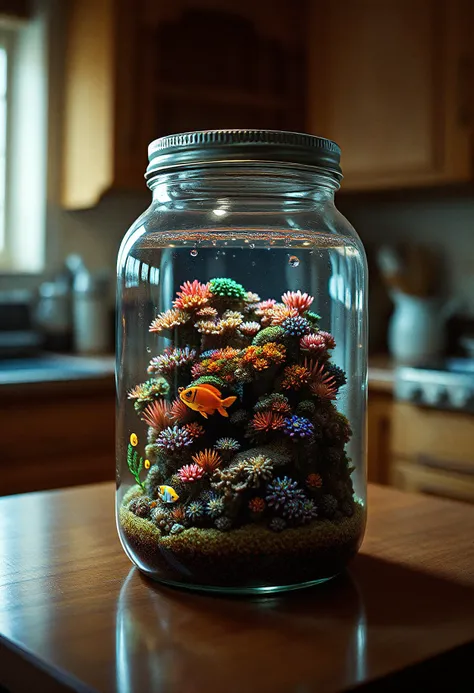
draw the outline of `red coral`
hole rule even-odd
[[[301,314],[307,311],[313,302],[314,298],[306,293],[302,293],[299,289],[297,292],[293,292],[287,291],[282,297],[282,301],[288,308],[292,308],[297,310],[299,314]]]
[[[336,343],[334,337],[329,333],[324,331],[320,331],[319,334],[321,336],[325,339],[327,349],[333,349],[336,347]]]
[[[306,485],[310,488],[321,488],[322,484],[322,479],[320,474],[318,473],[310,473],[306,479]]]
[[[188,418],[190,411],[184,402],[179,398],[177,398],[172,402],[170,411],[173,419],[178,422],[182,423]]]
[[[324,371],[324,364],[309,362],[305,359],[305,366],[311,373],[309,381],[311,392],[321,400],[332,400],[336,399],[338,387],[333,376]]]
[[[193,464],[189,464],[182,467],[177,471],[177,475],[180,480],[185,483],[191,483],[196,481],[200,479],[204,476],[204,469],[194,462]]]
[[[193,422],[192,423],[186,424],[184,427],[188,432],[190,436],[194,439],[204,434],[204,429],[200,424]]]
[[[260,513],[264,511],[266,506],[265,500],[263,498],[259,497],[254,497],[256,498],[253,498],[249,501],[248,506],[251,511],[252,512],[256,513]]]
[[[143,414],[142,419],[147,425],[160,432],[165,428],[169,426],[173,417],[171,412],[171,408],[167,401],[157,400],[147,406]]]
[[[323,333],[310,333],[300,338],[300,350],[308,352],[313,356],[320,358],[328,356],[327,351],[328,349],[326,339]]]

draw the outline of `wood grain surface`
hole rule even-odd
[[[435,691],[443,676],[449,676],[449,691],[474,689],[460,669],[474,651],[474,508],[463,504],[418,496],[380,487],[370,488],[368,533],[361,553],[354,561],[349,572],[324,586],[287,595],[269,595],[258,599],[213,597],[165,588],[146,580],[130,564],[119,545],[114,522],[114,489],[111,483],[0,499],[0,683],[10,692],[100,691],[178,693],[317,693],[353,689],[389,691],[412,685],[423,672],[421,690]]]

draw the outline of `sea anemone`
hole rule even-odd
[[[271,459],[263,455],[258,455],[246,459],[243,463],[243,468],[248,480],[249,486],[256,487],[263,481],[267,481],[272,478],[273,468],[273,464]]]
[[[310,325],[308,321],[303,317],[299,315],[293,317],[288,317],[282,321],[281,326],[284,330],[287,336],[296,337],[300,337],[310,332]]]
[[[290,501],[292,502],[293,511],[295,502],[302,502],[307,499],[302,489],[299,488],[297,482],[287,476],[283,477],[277,477],[267,485],[267,492],[266,499],[268,506],[285,514],[284,510]]]
[[[223,516],[216,519],[215,524],[215,526],[218,530],[223,531],[227,531],[231,529],[232,525],[232,521],[227,517]]]
[[[209,286],[210,292],[215,296],[223,299],[238,300],[245,300],[247,293],[243,286],[232,279],[226,278],[215,278],[210,281]]]
[[[307,487],[312,489],[321,488],[323,481],[322,483],[322,478],[320,474],[318,473],[310,473],[307,477],[305,482]]]
[[[328,357],[327,350],[326,341],[324,337],[319,333],[310,333],[301,337],[300,342],[300,349],[304,352],[308,352],[312,356],[318,358]]]
[[[159,333],[165,330],[170,330],[186,323],[189,319],[189,315],[183,311],[176,309],[172,309],[162,313],[156,318],[152,322],[148,331],[155,333]]]
[[[170,425],[172,417],[171,412],[171,408],[168,402],[163,400],[156,400],[147,406],[143,413],[142,420],[155,431],[157,434]]]
[[[303,400],[299,402],[296,408],[296,414],[299,416],[307,416],[305,417],[310,418],[315,414],[316,406],[312,400]]]
[[[325,340],[326,344],[326,348],[330,350],[334,349],[336,347],[336,343],[334,338],[330,333],[322,331],[318,332]]]
[[[170,409],[170,413],[172,418],[176,421],[181,423],[185,421],[188,417],[190,413],[189,409],[186,405],[180,398],[176,398],[172,403]]]
[[[310,522],[318,516],[318,509],[315,503],[312,499],[307,499],[301,503],[300,510],[301,511],[299,516],[302,522],[306,523]]]
[[[169,511],[162,506],[158,506],[152,511],[151,516],[151,520],[164,532],[169,532],[174,524]]]
[[[192,456],[193,461],[207,474],[211,474],[221,465],[222,459],[218,453],[214,450],[207,449],[203,451],[199,451],[196,455]]]
[[[249,509],[252,513],[259,514],[260,514],[265,510],[266,504],[264,499],[260,497],[254,497],[249,501],[248,505]]]
[[[143,518],[147,518],[150,516],[151,508],[151,501],[149,497],[145,496],[141,496],[134,499],[130,502],[128,509],[138,517]]]
[[[239,327],[239,332],[246,337],[253,338],[259,331],[261,327],[258,322],[251,321],[249,322],[243,322]]]
[[[291,389],[296,391],[308,383],[311,374],[309,370],[303,366],[299,365],[292,365],[285,368],[283,374],[283,378],[281,382],[281,387],[284,389]]]
[[[167,381],[162,377],[157,378],[153,378],[143,383],[138,385],[128,392],[128,398],[135,400],[134,406],[137,411],[143,411],[149,403],[153,402],[157,398],[168,394],[170,387]]]
[[[301,417],[296,415],[293,415],[284,419],[284,433],[294,440],[312,438],[314,434],[314,426],[312,422],[305,417]]]
[[[193,439],[185,427],[181,428],[177,425],[163,429],[158,436],[155,444],[168,452],[177,452],[182,450],[193,443]]]
[[[152,359],[147,369],[149,374],[156,374],[171,375],[178,369],[192,364],[195,360],[197,355],[195,350],[189,347],[177,348],[168,347],[164,349],[163,354]]]
[[[209,284],[201,284],[197,279],[192,282],[186,281],[180,288],[181,290],[177,292],[177,297],[173,303],[174,309],[185,310],[193,310],[202,307],[208,302],[210,295]]]
[[[195,323],[195,327],[199,333],[211,335],[218,335],[222,333],[222,326],[220,322],[215,322],[211,320],[201,320]]]
[[[270,410],[276,413],[287,414],[291,412],[291,409],[288,398],[284,395],[280,393],[272,393],[272,394],[260,397],[254,407],[254,412]]]
[[[209,498],[206,505],[206,513],[212,518],[216,518],[222,515],[224,511],[225,507],[225,500],[223,496],[220,496],[214,493],[212,493]]]
[[[186,430],[193,439],[193,440],[199,437],[205,433],[204,428],[199,424],[195,422],[185,424],[183,428]]]
[[[283,531],[287,526],[287,525],[286,521],[282,518],[280,517],[276,517],[271,520],[269,524],[269,528],[273,531],[278,533]]]
[[[328,374],[333,377],[336,386],[339,388],[346,384],[347,380],[344,370],[336,365],[331,363],[325,363],[325,369]]]
[[[338,504],[337,500],[333,495],[329,494],[324,494],[321,498],[319,502],[319,510],[322,515],[329,519],[333,519],[338,509]]]
[[[337,393],[337,387],[334,377],[327,373],[323,364],[308,362],[305,359],[305,365],[311,372],[309,384],[312,394],[319,398],[321,400],[332,400],[336,399]]]
[[[293,318],[299,316],[298,311],[294,308],[290,308],[282,304],[275,304],[275,306],[267,313],[265,317],[269,318],[271,325],[280,325],[289,318]]]
[[[218,311],[214,308],[210,306],[206,306],[202,308],[201,308],[196,312],[196,316],[200,318],[207,319],[213,319],[217,317],[218,313]]]
[[[255,432],[268,432],[278,430],[284,427],[285,420],[283,416],[270,411],[266,411],[262,412],[257,412],[251,420],[250,425],[251,429]]]
[[[204,506],[200,500],[194,500],[189,503],[186,508],[185,513],[186,517],[189,521],[194,522],[198,520],[204,516],[205,512]]]
[[[227,457],[236,453],[240,450],[241,445],[236,439],[228,437],[222,437],[215,442],[214,448],[220,452],[223,456]]]
[[[177,471],[177,475],[180,481],[184,483],[191,483],[196,481],[200,479],[204,476],[204,469],[196,463],[184,465]]]
[[[170,510],[170,514],[171,518],[175,523],[179,523],[181,524],[184,522],[185,518],[185,509],[183,506],[179,505],[174,507]]]
[[[286,292],[282,297],[282,301],[287,307],[295,309],[301,314],[307,311],[313,302],[314,298],[306,293],[303,293],[299,290],[295,292],[291,291]]]

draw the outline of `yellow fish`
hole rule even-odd
[[[158,495],[160,499],[164,502],[169,503],[173,503],[177,501],[179,497],[175,490],[170,486],[166,485],[162,485],[158,487]]]
[[[208,415],[214,414],[216,410],[224,417],[229,417],[226,409],[236,401],[237,397],[231,396],[224,399],[221,398],[221,393],[218,389],[211,385],[206,383],[188,388],[180,392],[180,398],[189,408],[200,413],[204,418],[208,418]]]

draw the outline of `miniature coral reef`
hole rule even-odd
[[[332,335],[319,329],[320,316],[310,310],[314,299],[307,293],[287,291],[278,303],[274,298],[263,300],[230,278],[215,278],[208,282],[188,281],[181,286],[171,308],[155,317],[149,329],[166,340],[167,346],[149,361],[148,380],[132,388],[128,395],[140,422],[130,434],[126,463],[135,483],[123,499],[120,511],[121,532],[141,564],[165,578],[193,581],[192,572],[203,574],[202,581],[217,585],[238,583],[238,572],[229,573],[232,561],[244,561],[249,580],[281,581],[276,571],[289,571],[287,583],[309,580],[335,573],[356,550],[364,524],[363,506],[355,499],[351,476],[354,469],[345,449],[352,433],[348,419],[335,406],[339,391],[347,381],[343,370],[331,362],[331,351],[337,346]],[[284,558],[294,554],[304,558],[306,570]],[[265,563],[267,572],[255,562],[257,556]],[[253,573],[248,564],[250,556],[254,558]],[[172,553],[177,560],[165,561]]]

